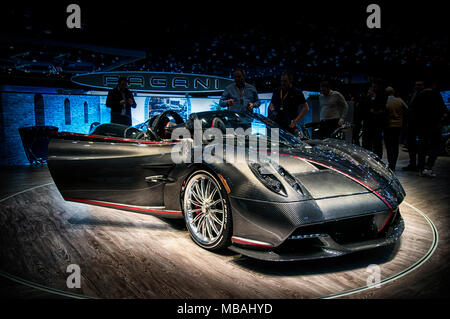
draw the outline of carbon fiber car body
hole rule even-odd
[[[232,219],[232,233],[230,250],[258,259],[281,261],[334,257],[357,251],[391,244],[398,240],[404,228],[404,224],[398,208],[405,195],[404,190],[395,176],[375,155],[357,146],[333,139],[299,141],[290,145],[282,142],[279,148],[279,171],[275,170],[274,175],[281,183],[286,194],[281,195],[266,187],[247,164],[222,161],[207,163],[175,164],[171,157],[173,147],[182,141],[176,140],[152,140],[123,138],[125,127],[109,124],[88,135],[69,133],[60,133],[50,142],[48,165],[53,178],[62,196],[67,200],[171,218],[183,218],[182,197],[184,183],[193,172],[200,169],[208,170],[219,177],[227,190]],[[192,114],[190,119],[197,118],[204,119],[209,126],[212,118],[231,116],[233,112],[220,111]],[[282,172],[292,176],[298,188],[294,189]],[[266,119],[256,115],[246,115],[262,121]],[[180,123],[188,128],[192,126],[188,119],[187,123]],[[243,145],[247,153],[252,152],[247,145]],[[202,148],[211,147],[205,143]]]

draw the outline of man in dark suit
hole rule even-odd
[[[123,124],[126,125],[131,126],[132,123],[131,118],[131,107],[136,108],[136,103],[132,94],[127,87],[127,79],[124,77],[120,77],[118,81],[118,85],[113,89],[108,92],[106,104],[107,107],[111,108],[111,123]]]
[[[363,121],[364,128],[363,129],[363,147],[373,152],[381,159],[383,154],[383,125],[385,122],[387,98],[383,82],[379,79],[375,79],[372,84],[372,87],[370,91],[370,97],[367,101],[367,112],[364,120]]]
[[[439,91],[436,82],[429,79],[424,80],[424,89],[415,97],[415,113],[412,115],[416,117],[415,122],[419,124],[417,128],[418,142],[418,163],[417,167],[419,171],[419,176],[426,176],[433,177],[437,176],[433,173],[432,169],[439,153],[441,140],[442,140],[442,132],[441,132],[443,120],[447,117],[447,108]]]

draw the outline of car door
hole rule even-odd
[[[174,165],[171,159],[171,150],[175,143],[161,142],[149,142],[107,137],[94,137],[87,135],[71,134],[69,135],[61,135],[50,142],[48,166],[54,181],[63,197],[67,200],[96,204],[118,208],[130,208],[136,210],[152,207],[164,209],[164,184],[169,173],[173,169]]]

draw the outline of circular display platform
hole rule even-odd
[[[317,298],[334,298],[348,295],[367,289],[375,289],[370,278],[373,273],[370,266],[377,265],[379,272],[379,287],[416,269],[426,261],[435,250],[438,240],[436,228],[425,214],[406,202],[401,203],[400,209],[406,227],[401,239],[395,246],[380,248],[324,260],[280,263],[255,260],[231,252],[213,253],[200,248],[191,240],[182,220],[164,220],[157,217],[64,201],[53,182],[26,190],[0,200],[0,274],[23,284],[65,296],[93,298]],[[71,264],[78,264],[81,273],[80,288],[68,288],[67,280],[71,273],[66,271]]]

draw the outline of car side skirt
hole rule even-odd
[[[103,207],[110,208],[138,213],[157,216],[163,217],[165,218],[182,219],[183,215],[181,211],[172,210],[168,210],[163,207],[147,207],[130,205],[115,203],[101,201],[80,199],[67,197],[64,197],[65,200],[75,202]]]

